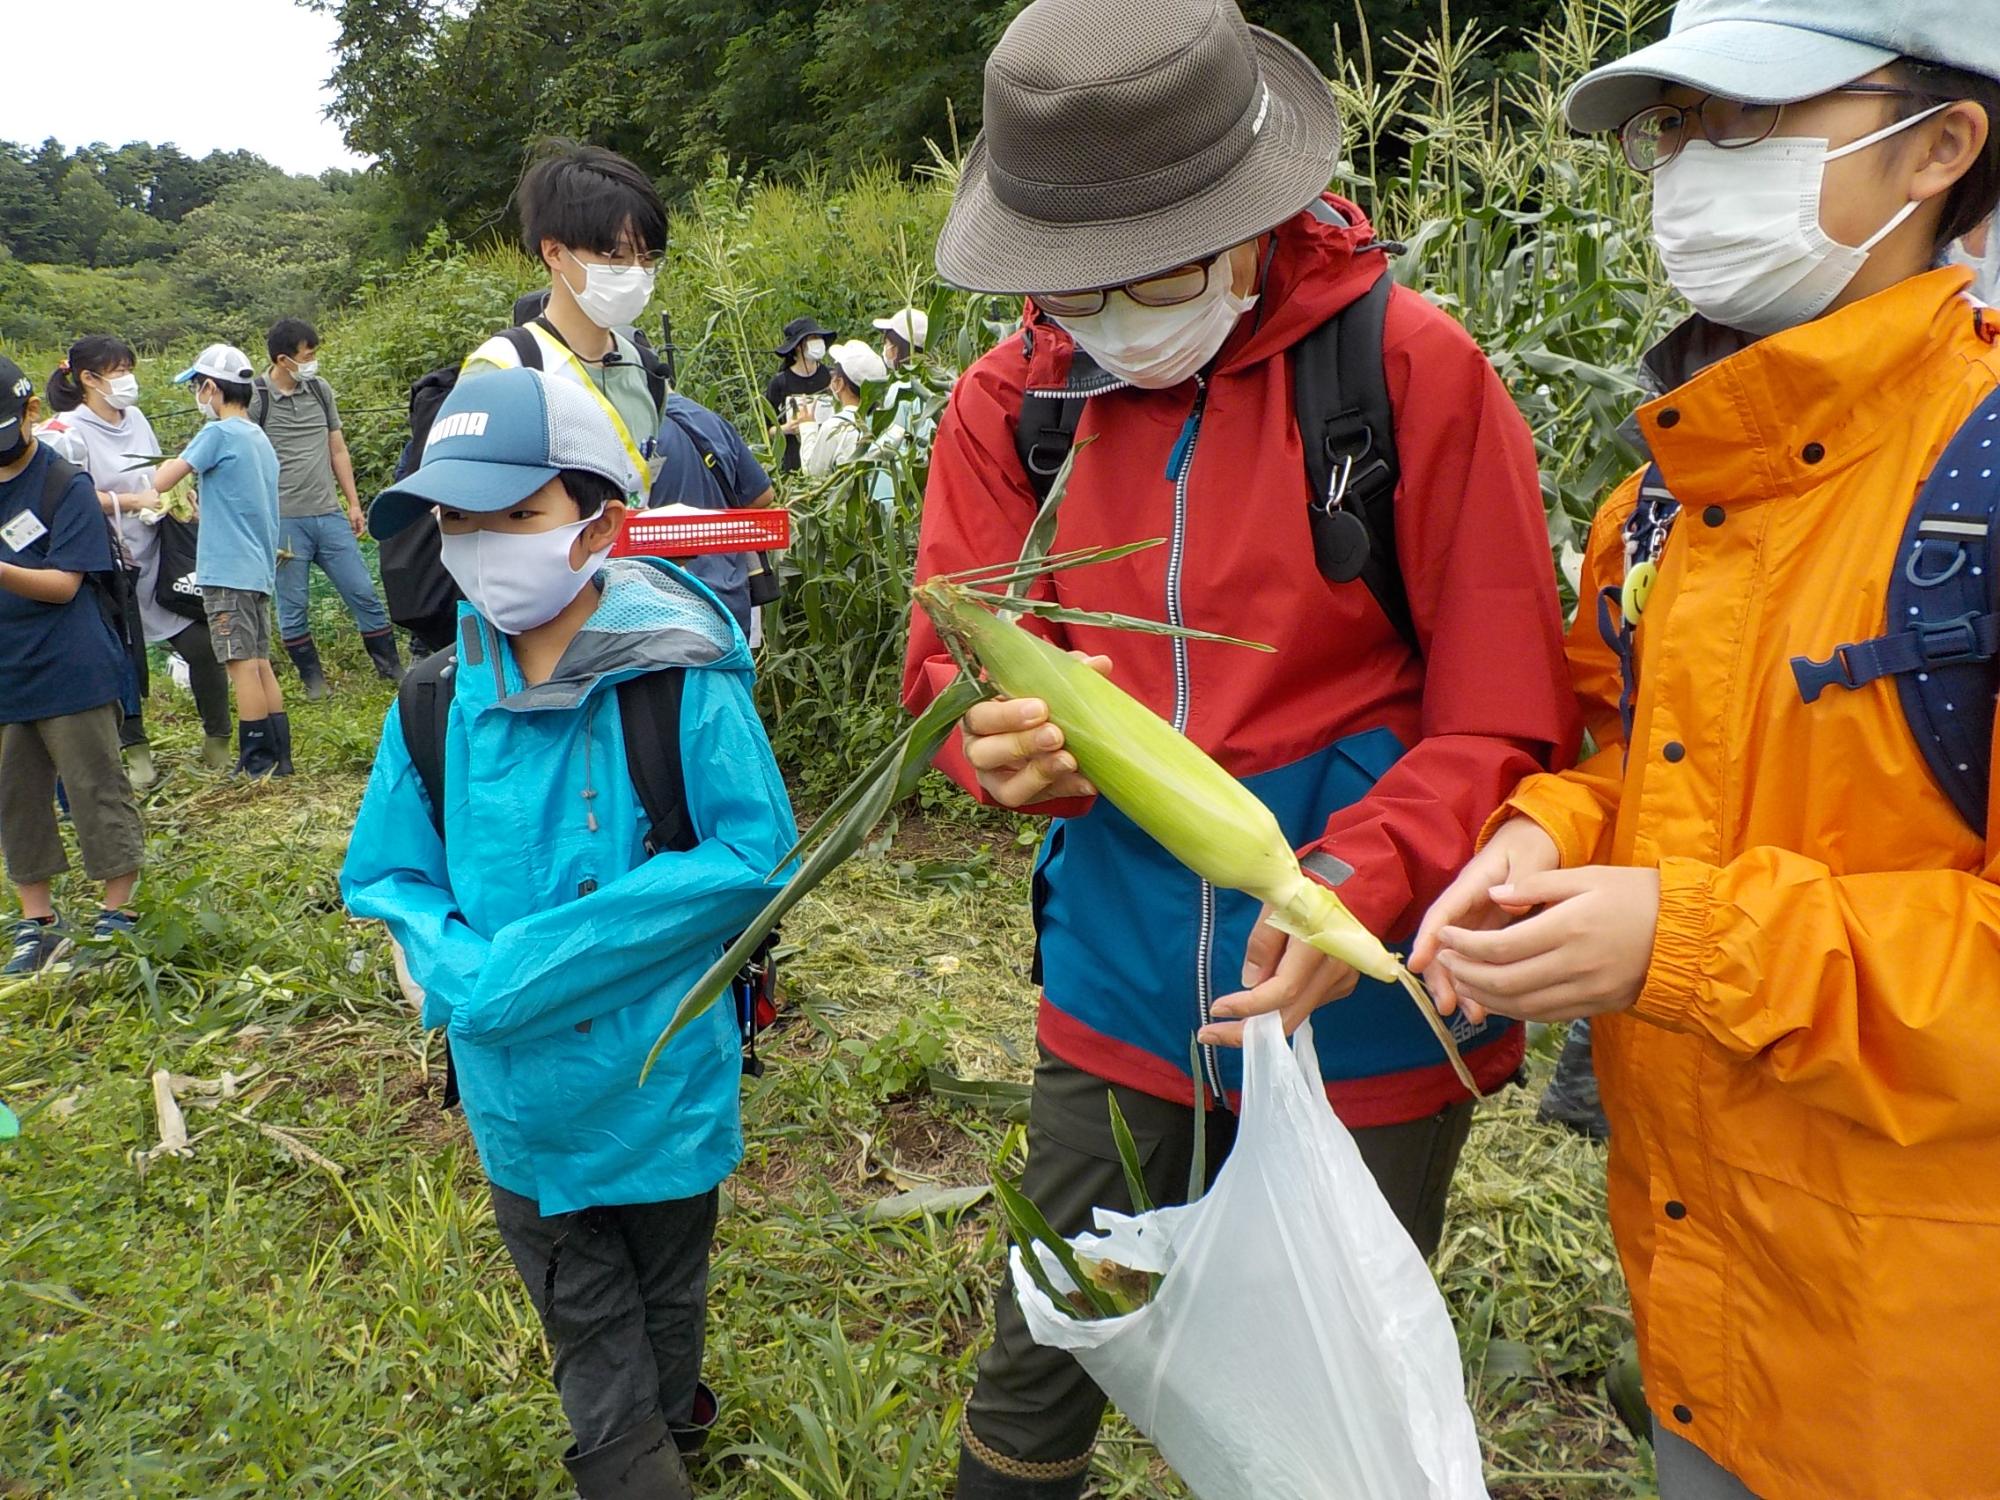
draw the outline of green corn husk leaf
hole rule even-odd
[[[1136,1143],[1115,1093],[1107,1089],[1107,1098],[1112,1132],[1135,1215],[1153,1212],[1154,1206],[1144,1180],[1143,1166]]]
[[[1034,1249],[1037,1244],[1045,1246],[1095,1310],[1098,1317],[1116,1317],[1133,1309],[1123,1308],[1087,1274],[1069,1243],[1053,1230],[1038,1207],[1015,1186],[996,1176],[993,1187],[1009,1223],[1010,1231],[1034,1280],[1059,1308],[1075,1314],[1076,1310],[1066,1295],[1056,1289]]]
[[[1136,634],[1169,636],[1190,641],[1229,645],[1271,654],[1274,648],[1267,644],[1145,618],[1108,612],[1080,610],[1054,602],[996,595],[969,587],[964,589],[965,597],[996,611],[1013,615],[1026,614],[1053,622],[1093,626]]]
[[[1108,548],[1089,548],[1053,555],[1034,563],[1010,563],[940,575],[952,582],[983,590],[1008,586],[1010,597],[1021,597],[1013,586],[1034,582],[1037,578],[1098,563],[1116,560],[1165,545],[1165,538],[1155,538]]]
[[[917,599],[947,638],[977,660],[995,685],[1009,696],[1046,702],[1080,773],[1139,827],[1209,884],[1250,894],[1269,906],[1272,924],[1370,977],[1401,984],[1419,1008],[1468,1091],[1478,1092],[1450,1034],[1420,984],[1391,952],[1343,906],[1331,889],[1307,878],[1275,817],[1257,797],[1174,727],[1077,658],[988,609],[965,587],[934,579],[917,589]]]

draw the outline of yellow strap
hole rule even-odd
[[[589,371],[567,345],[530,323],[525,327],[543,348],[545,370],[549,364],[549,354],[553,350],[560,360],[566,360],[574,370],[579,383],[592,394],[609,417],[625,448],[643,488],[649,486],[653,475],[640,447],[634,440],[621,414],[605,392],[590,376]]]

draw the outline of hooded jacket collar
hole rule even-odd
[[[1376,241],[1375,231],[1358,206],[1327,193],[1318,207],[1308,207],[1272,230],[1256,305],[1241,318],[1211,365],[1212,374],[1227,375],[1259,364],[1287,351],[1368,290],[1386,269],[1383,257],[1364,252]],[[1124,383],[1104,374],[1079,353],[1068,331],[1031,305],[1023,328],[1030,366],[1028,388],[1085,396],[1124,388]]]
[[[669,562],[650,558],[613,559],[602,571],[599,603],[544,683],[524,684],[509,643],[467,602],[460,609],[460,666],[469,670],[488,669],[495,706],[514,713],[573,709],[601,687],[613,687],[627,679],[671,668],[747,670],[752,666],[746,641],[723,605],[705,585]]]
[[[1647,358],[1655,378],[1670,379],[1684,366],[1700,368],[1639,411],[1639,435],[1683,503],[1706,503],[1796,492],[1871,454],[1902,414],[1963,374],[1970,357],[1994,338],[1979,306],[1964,296],[1971,274],[1961,267],[1921,274],[1818,320],[1756,341],[1730,354],[1720,333],[1683,325]]]

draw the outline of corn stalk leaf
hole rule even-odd
[[[1191,1038],[1190,1070],[1193,1079],[1195,1112],[1190,1174],[1186,1202],[1193,1204],[1206,1194],[1208,1183],[1206,1158],[1207,1150],[1207,1079],[1202,1065],[1201,1048],[1198,1036]]]
[[[692,987],[649,1053],[639,1076],[642,1085],[667,1044],[718,1000],[765,939],[789,911],[840,864],[860,849],[893,802],[913,789],[970,702],[984,695],[976,683],[964,682],[969,698],[956,682],[900,735],[894,757],[882,757],[882,769],[870,780],[859,782],[859,790],[825,834],[806,840],[813,845],[795,874]]]
[[[1151,1213],[1154,1207],[1144,1179],[1143,1166],[1136,1143],[1115,1093],[1107,1089],[1107,1099],[1113,1136],[1135,1214]]]
[[[1055,1288],[1033,1247],[1044,1245],[1101,1318],[1122,1315],[1118,1304],[1085,1273],[1069,1243],[1052,1228],[1038,1207],[1015,1186],[996,1176],[994,1188],[1031,1276],[1060,1309],[1075,1310],[1067,1297]]]
[[[772,878],[835,829],[882,776],[897,772],[897,798],[911,794],[929,766],[928,758],[917,761],[907,754],[910,741],[933,714],[954,721],[989,693],[969,677],[955,679],[911,728],[898,737],[828,807],[769,873]]]

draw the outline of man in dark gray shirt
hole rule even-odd
[[[310,323],[289,317],[274,324],[267,335],[270,370],[257,384],[249,415],[267,433],[278,456],[281,533],[277,596],[280,635],[310,700],[325,697],[329,690],[310,629],[310,568],[316,564],[340,593],[361,632],[363,643],[380,676],[399,682],[402,668],[394,633],[358,543],[366,524],[333,390],[317,373],[318,335]]]

